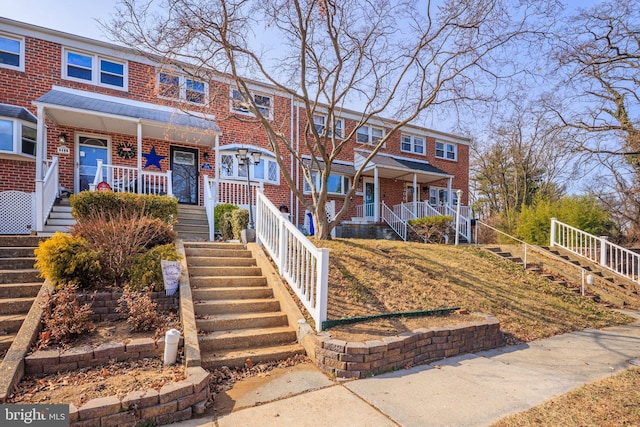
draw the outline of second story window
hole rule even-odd
[[[378,143],[384,136],[384,129],[367,125],[364,125],[357,129],[357,142],[366,144],[370,144],[374,145]]]
[[[64,54],[63,78],[73,80],[80,81],[96,85],[121,89],[126,89],[127,85],[127,66],[126,62],[119,61],[99,56],[99,55],[65,49]]]
[[[230,97],[231,101],[231,111],[237,113],[251,115],[250,103],[242,94],[238,89],[231,89]],[[262,115],[268,119],[272,119],[273,105],[272,97],[262,94],[252,93],[254,103],[256,104],[257,108]]]
[[[204,82],[193,78],[166,72],[158,72],[158,94],[160,97],[183,100],[191,103],[203,105],[207,103],[207,93],[208,85]]]
[[[424,138],[412,135],[403,134],[401,138],[401,151],[425,155],[425,145]]]
[[[0,34],[0,67],[14,69],[24,71],[24,39],[20,38],[7,36]]]
[[[333,126],[329,126],[328,130],[326,124],[328,121],[328,117],[320,115],[314,115],[313,117],[314,125],[318,133],[322,136],[324,136],[326,131],[329,137],[335,136],[335,138],[342,139],[344,136],[344,121],[341,119],[334,119]]]
[[[436,158],[440,158],[454,161],[457,160],[457,145],[455,144],[440,142],[436,141]]]

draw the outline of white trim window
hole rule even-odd
[[[425,155],[425,138],[417,136],[408,134],[402,134],[401,139],[401,151],[423,155]]]
[[[267,156],[263,154],[258,164],[251,164],[251,181],[261,182],[278,185],[280,184],[280,176],[278,164],[274,157]],[[221,152],[220,159],[221,164],[220,175],[221,179],[241,179],[246,180],[247,174],[247,170],[246,165],[239,165],[235,151],[233,152]]]
[[[344,139],[344,120],[339,118],[334,118],[333,122],[333,126],[329,127],[328,132],[326,136],[330,137],[334,137],[340,139]],[[328,117],[321,115],[313,115],[313,119],[315,128],[319,135],[325,136],[326,126],[327,121],[328,123]]]
[[[169,99],[183,100],[193,104],[206,105],[208,98],[208,83],[189,76],[180,75],[166,71],[159,71],[157,76],[158,88],[158,97]]]
[[[363,125],[357,129],[357,142],[365,144],[376,145],[385,135],[385,131],[383,128],[366,125]]]
[[[122,90],[127,90],[128,84],[128,76],[127,78],[128,65],[126,61],[121,61],[100,56],[100,55],[64,48],[63,51],[63,58],[62,77],[65,79],[87,83],[99,86],[114,88]]]
[[[0,34],[0,67],[12,69],[20,71],[24,71],[25,67],[25,45],[24,38],[11,36]]]
[[[241,114],[249,115],[253,115],[250,108],[250,104],[239,90],[233,87],[230,91],[230,111]],[[253,99],[258,109],[263,116],[270,120],[273,116],[273,100],[271,96],[259,93],[252,93]]]
[[[2,154],[14,154],[31,158],[35,158],[36,154],[37,137],[37,130],[35,125],[16,119],[0,117],[0,158]]]
[[[437,158],[455,161],[457,160],[457,145],[455,144],[436,141],[435,146],[435,157]]]
[[[351,179],[346,176],[338,174],[330,174],[328,180],[327,184],[328,188],[328,193],[332,195],[345,195],[349,190],[351,186]],[[311,172],[311,179],[313,180],[315,188],[319,189],[321,188],[321,184],[320,180],[321,176],[318,172]],[[311,194],[311,187],[305,178],[304,183],[303,190],[305,194]]]
[[[447,205],[449,201],[449,195],[448,189],[440,187],[429,187],[429,205],[436,206]],[[457,190],[453,189],[452,192],[452,206],[456,206],[458,201]]]

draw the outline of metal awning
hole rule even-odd
[[[6,117],[13,118],[33,123],[37,123],[37,118],[25,108],[17,106],[5,104],[0,104],[0,117]]]
[[[379,178],[396,179],[406,181],[412,181],[415,173],[418,182],[423,183],[427,183],[452,178],[452,175],[440,169],[425,161],[412,160],[395,156],[380,154],[376,154],[369,162],[365,169],[365,175],[372,175],[374,169],[377,169]],[[357,168],[364,162],[365,156],[369,154],[365,152],[361,153],[356,152],[354,155],[354,162]]]
[[[142,125],[142,136],[151,138],[209,145],[213,145],[215,135],[222,133],[212,117],[207,117],[201,114],[192,114],[179,110],[149,103],[102,95],[76,90],[56,87],[33,102],[37,106],[43,106],[47,116],[57,124],[67,126],[100,131],[136,135],[138,122]]]

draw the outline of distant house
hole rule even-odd
[[[202,79],[172,70],[119,46],[7,19],[0,17],[0,234],[20,234],[47,231],[46,224],[53,205],[64,195],[104,187],[114,190],[153,194],[172,194],[182,204],[202,206],[207,203],[228,202],[246,205],[246,167],[238,163],[238,148],[261,153],[259,164],[250,166],[250,178],[275,205],[289,207],[292,221],[302,228],[306,217],[304,208],[291,194],[261,127],[244,119],[251,113],[238,99],[237,91],[223,79],[217,81]],[[397,133],[373,159],[360,182],[353,182],[354,173],[377,139],[389,130],[384,126],[392,121],[379,119],[359,128],[340,161],[332,165],[333,173],[329,180],[331,207],[337,211],[344,201],[344,192],[355,185],[357,192],[345,221],[378,222],[386,220],[381,206],[387,206],[404,220],[410,215],[424,215],[424,210],[434,208],[434,212],[449,213],[456,204],[456,190],[462,190],[462,206],[467,204],[469,173],[469,139],[417,126],[407,126]],[[297,141],[306,124],[299,105],[269,86],[255,84],[255,98],[273,120],[283,124],[292,141]],[[322,132],[332,132],[339,137],[355,127],[357,112],[345,111],[330,127],[322,115],[315,116],[313,125]],[[284,164],[291,172],[299,189],[307,190],[298,163],[284,157]]]

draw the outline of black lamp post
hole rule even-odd
[[[236,156],[239,166],[246,166],[247,172],[247,187],[249,206],[248,205],[249,215],[249,220],[248,229],[254,229],[254,223],[252,211],[252,205],[250,173],[250,164],[256,165],[260,163],[261,152],[252,152],[249,156],[248,149],[244,148],[238,148]]]

